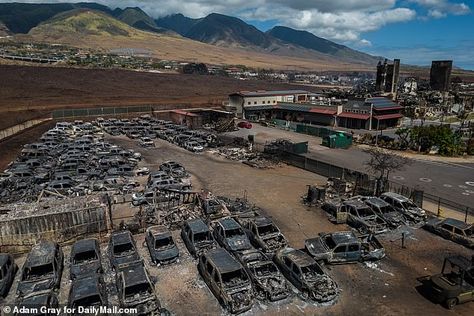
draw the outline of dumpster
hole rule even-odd
[[[331,148],[341,148],[345,149],[349,148],[352,144],[352,135],[348,133],[339,131],[335,131],[330,135],[325,136],[322,141],[322,145]]]

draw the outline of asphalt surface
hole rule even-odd
[[[410,159],[411,163],[402,170],[394,172],[390,175],[390,180],[406,186],[412,187],[423,190],[426,193],[470,207],[474,207],[474,163],[458,163],[431,161],[420,158],[421,159]],[[321,138],[316,137],[283,130],[275,128],[264,127],[254,123],[252,129],[240,129],[230,134],[246,137],[249,135],[255,135],[255,142],[263,144],[274,139],[283,138],[298,142],[299,141],[308,141],[309,149],[308,157],[312,158],[338,166],[360,171],[368,172],[364,164],[368,159],[368,155],[359,148],[354,146],[347,150],[341,149],[332,149],[321,146]]]

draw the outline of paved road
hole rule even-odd
[[[411,164],[405,167],[404,170],[398,171],[390,175],[391,180],[410,187],[415,187],[425,191],[427,193],[468,206],[474,207],[474,164],[462,163],[436,162],[419,159],[412,159]],[[278,129],[265,127],[255,124],[251,130],[243,129],[230,134],[246,137],[251,134],[254,135],[257,143],[264,143],[271,140],[279,138],[285,138],[294,141],[308,141],[310,154],[309,155],[319,160],[343,167],[360,171],[367,172],[364,166],[364,162],[368,159],[368,155],[356,147],[351,148],[347,150],[337,149],[331,149],[321,146],[321,138],[311,136]]]

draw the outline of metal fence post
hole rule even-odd
[[[464,219],[465,223],[467,223],[468,214],[469,210],[469,207],[466,207],[465,220]]]
[[[438,204],[437,217],[440,217],[441,213],[440,215],[441,212],[440,205],[440,198],[438,198]]]

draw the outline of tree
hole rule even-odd
[[[376,191],[375,194],[378,195],[380,194],[383,188],[383,184],[388,180],[390,173],[397,170],[401,170],[411,162],[408,158],[400,156],[388,151],[378,147],[371,147],[363,151],[371,157],[365,163],[366,168],[372,173],[376,175],[377,179]]]

